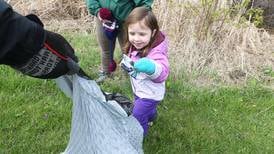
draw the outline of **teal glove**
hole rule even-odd
[[[155,67],[156,69],[155,62],[154,64],[153,60],[146,58],[141,58],[141,59],[135,62],[134,64],[134,68],[138,74],[138,72],[140,72],[147,73],[145,74],[152,75],[155,71]]]

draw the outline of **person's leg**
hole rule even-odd
[[[157,116],[157,108],[155,107],[151,112],[150,116],[149,114],[148,117],[148,122],[151,122],[155,120]]]
[[[124,36],[124,32],[121,26],[119,29],[119,31],[117,37],[118,37],[118,41],[120,46],[121,51],[123,52],[123,49],[122,49],[124,46],[125,40]]]
[[[102,24],[99,20],[100,19],[96,19],[96,28],[97,40],[99,45],[101,49],[101,68],[103,72],[105,72],[110,73],[108,69],[112,58],[111,55],[111,51],[114,51],[115,45],[115,38],[113,41],[109,40],[105,34],[103,29]]]
[[[136,95],[133,110],[133,115],[139,122],[143,128],[144,132],[144,134],[145,136],[148,132],[148,127],[149,118],[155,116],[157,104],[160,102],[158,101],[147,99],[138,98]]]

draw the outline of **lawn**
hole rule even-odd
[[[274,153],[274,91],[266,88],[260,83],[253,80],[242,86],[230,86],[198,87],[191,84],[186,78],[175,79],[170,78],[167,82],[167,94],[164,100],[158,108],[159,115],[157,121],[151,128],[149,134],[144,140],[144,150],[146,154],[185,153]],[[56,87],[54,82],[50,80],[41,80],[28,77],[21,74],[5,66],[0,66],[0,153],[59,153],[63,151],[68,143],[70,130],[72,102]],[[64,34],[75,49],[80,60],[80,64],[90,76],[95,77],[100,63],[99,54],[99,50],[94,37],[89,34]],[[113,92],[120,92],[132,98],[128,78],[124,76],[122,72],[118,69],[113,80],[109,80],[101,86],[104,91]],[[118,59],[119,52],[116,52],[116,58]]]

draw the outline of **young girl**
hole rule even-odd
[[[125,22],[125,28],[127,35],[125,38],[126,40],[124,51],[128,51],[125,54],[132,60],[134,64],[132,65],[134,73],[130,72],[129,74],[131,75],[130,79],[134,96],[134,101],[133,116],[139,121],[142,126],[144,130],[144,135],[146,135],[149,127],[148,123],[152,121],[156,118],[157,114],[157,106],[164,97],[165,91],[165,80],[167,79],[169,72],[169,64],[167,54],[167,38],[163,33],[159,31],[159,28],[157,20],[153,12],[144,7],[137,7],[130,13]],[[123,59],[122,61],[122,65],[127,60]]]
[[[96,81],[99,83],[102,82],[110,76],[114,72],[116,67],[116,63],[113,58],[115,47],[115,43],[117,39],[121,47],[123,46],[124,38],[123,29],[123,25],[124,21],[128,15],[134,8],[138,6],[142,6],[150,8],[154,0],[86,0],[87,7],[89,11],[92,15],[96,16],[96,28],[97,40],[101,50],[101,68],[99,73],[99,77]],[[117,24],[113,30],[110,30],[114,33],[110,39],[107,34],[106,36],[106,25],[110,24],[112,20],[115,20]],[[108,12],[111,12],[111,19],[109,17]]]

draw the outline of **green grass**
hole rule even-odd
[[[182,153],[274,153],[274,92],[253,81],[243,87],[222,87],[200,88],[194,86],[188,83],[184,78],[175,80],[170,78],[167,82],[167,91],[165,99],[158,108],[159,115],[156,124],[151,127],[149,134],[144,141],[144,151],[149,154]],[[63,151],[68,143],[70,130],[72,101],[58,90],[53,81],[49,80],[39,80],[24,76],[5,66],[0,66],[0,153],[59,153]],[[99,54],[99,50],[94,37],[84,34],[65,34],[65,36],[72,44],[81,60],[80,65],[93,77],[95,77],[100,63]],[[105,91],[122,93],[132,98],[129,82],[127,78],[118,70],[114,80],[109,80],[101,86]],[[117,58],[120,52],[116,52]]]
[[[274,96],[273,92],[268,91],[259,87],[247,87],[239,89],[231,87],[227,88],[198,89],[190,86],[180,87],[173,87],[174,83],[168,90],[168,92],[178,89],[177,96],[173,93],[168,93],[163,105],[166,105],[169,109],[159,108],[160,115],[157,124],[147,138],[145,144],[145,151],[149,153],[177,153],[183,151],[182,153],[274,153],[274,143]],[[178,82],[176,85],[183,85],[183,82]]]

